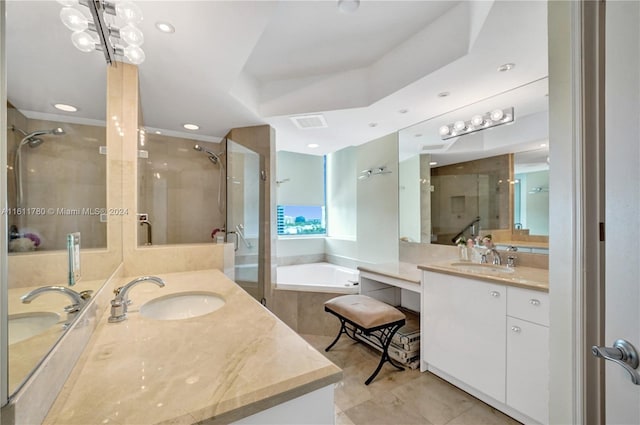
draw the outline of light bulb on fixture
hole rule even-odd
[[[144,51],[140,47],[132,45],[128,45],[123,51],[126,58],[132,63],[137,65],[142,63],[145,59]]]
[[[136,4],[131,1],[124,1],[116,3],[115,8],[116,12],[116,16],[122,19],[128,23],[132,23],[135,24],[140,23],[143,19],[142,11]]]
[[[91,52],[95,50],[97,41],[89,34],[82,31],[72,33],[71,38],[73,45],[78,49],[83,52]]]
[[[135,46],[141,46],[144,42],[144,36],[141,30],[131,24],[127,24],[127,25],[119,30],[120,38],[124,41],[130,45]]]
[[[140,47],[144,42],[144,36],[142,32],[135,24],[143,20],[141,9],[132,1],[84,0],[57,0],[64,6],[60,12],[60,17],[64,25],[73,31],[72,42],[80,51],[87,52],[98,50],[103,52],[107,64],[113,64],[116,60],[115,55],[125,56],[132,63],[138,65],[145,60],[145,53]],[[122,28],[110,20],[107,24],[105,20],[107,14],[116,17],[116,22],[125,21]],[[77,9],[72,6],[82,6],[89,9],[89,14]]]
[[[471,118],[471,122],[473,126],[478,127],[484,124],[484,117],[481,115],[475,115]]]
[[[64,25],[72,31],[77,32],[86,30],[88,27],[88,19],[78,10],[71,7],[63,7],[60,12],[60,18]]]
[[[464,121],[460,120],[455,122],[453,126],[455,131],[459,132],[464,130],[466,128],[466,124]]]
[[[492,121],[500,121],[504,116],[504,112],[500,109],[494,109],[496,110],[492,110],[490,114],[490,117]]]
[[[439,133],[442,139],[445,140],[455,137],[459,137],[498,126],[514,122],[515,116],[513,107],[509,107],[501,109],[497,108],[483,114],[475,114],[468,120],[459,120],[449,124],[439,127]]]

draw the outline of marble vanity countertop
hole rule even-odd
[[[132,303],[129,308],[128,319],[119,323],[108,323],[109,310],[105,312],[95,332],[44,422],[48,424],[123,424],[192,423],[204,421],[211,424],[232,422],[339,381],[342,376],[342,371],[217,269],[190,272],[158,274],[167,283],[163,289],[150,282],[143,282],[128,292]],[[184,291],[211,291],[222,297],[226,302],[223,307],[209,314],[184,320],[153,320],[140,316],[139,309],[142,304],[153,298]],[[127,283],[132,278],[123,278],[118,286]]]
[[[419,265],[418,268],[422,270],[448,274],[458,276],[472,278],[485,281],[523,288],[548,292],[549,288],[548,269],[518,266],[512,269],[513,273],[495,273],[491,272],[491,266],[478,264],[469,262],[465,263],[475,270],[469,272],[463,268],[454,266],[453,264],[462,264],[456,260],[426,265]],[[481,269],[486,266],[486,272]]]
[[[20,297],[39,287],[37,285],[28,287],[12,288],[8,290],[8,305],[9,319],[18,318],[25,315],[47,313],[54,313],[58,315],[57,323],[40,333],[25,339],[18,339],[10,331],[8,350],[8,362],[9,391],[13,392],[17,387],[39,363],[42,358],[46,355],[63,333],[63,326],[67,321],[67,315],[63,308],[71,304],[70,298],[57,292],[49,292],[41,294],[30,303],[26,304],[22,303]],[[103,281],[83,281],[71,288],[79,292],[85,290],[98,288]],[[63,282],[60,286],[67,286]]]
[[[421,280],[421,272],[416,264],[401,262],[389,263],[375,264],[363,266],[358,266],[358,270],[366,272],[379,274],[393,278],[400,279],[419,285]]]

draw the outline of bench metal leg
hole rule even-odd
[[[325,347],[325,352],[328,352],[338,341],[343,333],[347,334],[345,323],[344,319],[340,318],[341,326],[341,327],[338,334],[331,344],[326,348]]]
[[[380,371],[382,367],[385,362],[389,362],[391,365],[400,370],[404,370],[404,367],[395,364],[391,358],[388,353],[388,348],[392,340],[393,335],[399,330],[402,324],[398,324],[391,328],[387,328],[382,330],[379,336],[372,333],[371,335],[375,337],[379,340],[383,350],[379,363],[377,367],[371,376],[365,381],[365,385],[369,385],[375,378]]]
[[[329,346],[325,350],[327,353],[338,341],[343,333],[356,342],[363,342],[361,338],[357,338],[358,335],[368,335],[376,338],[378,342],[369,340],[370,342],[379,347],[382,351],[381,357],[376,369],[370,377],[365,381],[365,385],[369,385],[375,378],[386,361],[399,370],[404,370],[404,368],[393,361],[389,355],[388,349],[394,334],[404,325],[405,321],[398,322],[387,327],[370,332],[364,330],[353,323],[349,322],[354,328],[347,327],[347,321],[341,316],[330,310],[324,310],[335,315],[340,320],[341,326],[337,336]]]

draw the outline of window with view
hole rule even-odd
[[[322,235],[326,234],[325,206],[305,206],[277,205],[277,227],[278,235]]]

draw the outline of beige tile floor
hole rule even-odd
[[[376,379],[368,386],[363,383],[373,371],[379,360],[379,354],[363,344],[354,342],[345,336],[327,353],[323,349],[332,341],[332,337],[309,335],[301,335],[314,347],[343,369],[343,379],[335,389],[336,425],[397,425],[401,424],[440,425],[514,425],[519,423],[454,386],[428,372],[422,373],[417,370],[398,371],[386,363]]]

